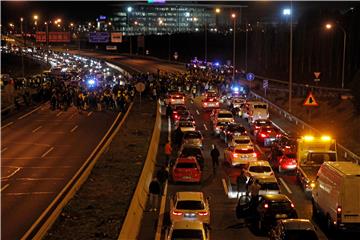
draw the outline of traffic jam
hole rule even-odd
[[[211,239],[209,238],[226,239],[237,236],[236,231],[229,234],[219,227],[224,222],[236,220],[242,223],[253,235],[273,239],[325,239],[319,236],[318,225],[326,233],[343,230],[354,230],[360,221],[360,167],[354,163],[341,161],[337,156],[335,139],[325,135],[319,136],[309,133],[299,136],[291,136],[272,122],[267,103],[251,98],[245,88],[241,85],[231,88],[225,93],[220,94],[217,89],[211,88],[198,96],[177,91],[169,93],[164,101],[167,108],[171,108],[172,137],[176,152],[169,164],[169,182],[166,201],[165,214],[169,219],[166,228],[165,239]],[[312,216],[301,217],[303,209],[297,207],[290,190],[286,183],[285,179],[290,179],[301,188],[307,205],[311,206]]]

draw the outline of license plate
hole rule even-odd
[[[215,106],[215,104],[213,103],[208,103],[208,106],[211,107]]]
[[[187,218],[195,218],[196,216],[196,214],[194,213],[185,213],[184,217],[185,216]]]
[[[275,218],[279,219],[280,218],[287,218],[287,214],[277,214],[276,213]]]
[[[191,177],[189,176],[184,176],[181,178],[186,179],[191,179]]]

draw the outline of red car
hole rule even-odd
[[[215,97],[208,97],[202,100],[202,105],[204,109],[208,109],[219,108],[219,102],[217,98]]]
[[[293,149],[287,146],[286,147],[280,150],[277,150],[276,153],[273,158],[274,162],[273,167],[278,169],[279,172],[290,171],[296,170],[297,166],[297,162],[296,151]]]
[[[191,182],[200,183],[201,179],[202,172],[201,171],[200,166],[197,161],[195,157],[191,157],[183,158],[179,158],[178,157],[172,169],[171,173],[172,175],[172,179],[174,183],[179,182]]]
[[[281,137],[281,134],[279,130],[272,126],[262,126],[264,127],[260,127],[260,128],[255,136],[257,142],[265,147],[267,147],[271,146],[272,142],[276,140],[277,138]]]

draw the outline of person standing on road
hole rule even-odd
[[[249,187],[249,191],[251,196],[251,200],[250,205],[253,210],[256,206],[256,202],[257,204],[259,192],[261,188],[261,184],[260,186],[259,181],[257,178],[256,180],[252,182],[252,183]]]
[[[212,149],[210,153],[212,160],[213,172],[214,176],[216,173],[216,169],[219,165],[219,158],[220,154],[218,149],[217,148],[215,144],[212,147]]]
[[[173,111],[171,106],[170,105],[169,103],[166,108],[166,117],[169,118],[172,116]]]
[[[241,196],[241,193],[247,193],[246,187],[247,179],[246,175],[245,174],[244,169],[241,169],[240,171],[240,175],[236,177],[238,178],[236,179],[237,187],[237,195],[238,197]]]
[[[159,200],[159,195],[161,195],[161,188],[160,183],[156,177],[154,177],[149,186],[150,201],[149,206],[150,204],[150,211],[157,211],[158,204]]]
[[[169,140],[168,139],[165,145],[165,157],[166,155],[165,165],[168,166],[169,164],[170,159],[172,152],[172,148]]]
[[[164,185],[167,180],[168,180],[169,176],[169,172],[167,170],[166,165],[163,165],[157,172],[157,179],[159,180],[161,187],[161,192],[163,196],[164,193]]]

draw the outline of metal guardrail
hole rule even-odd
[[[322,133],[317,129],[311,126],[302,120],[296,117],[290,113],[280,107],[267,99],[252,91],[251,90],[251,95],[253,95],[256,99],[260,99],[265,102],[268,103],[269,107],[276,111],[277,112],[282,116],[291,122],[293,122],[297,125],[299,125],[305,130],[309,130],[315,133],[320,134]],[[340,156],[345,160],[355,162],[360,165],[360,156],[357,155],[342,145],[338,143],[337,144],[338,156]]]

